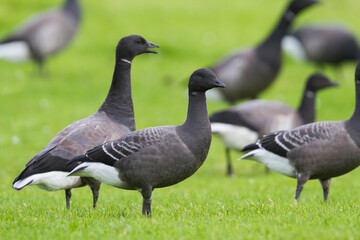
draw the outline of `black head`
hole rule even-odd
[[[217,87],[225,87],[225,86],[221,81],[217,79],[217,77],[214,72],[209,69],[203,68],[195,71],[194,71],[190,77],[189,82],[189,87],[188,85],[189,91],[190,93],[197,92],[205,92],[210,89]]]
[[[332,81],[321,73],[317,73],[313,74],[308,78],[306,86],[306,89],[312,91],[312,92],[316,92],[319,90],[329,87],[338,86],[338,83]]]
[[[316,0],[292,0],[289,5],[288,9],[293,13],[296,14],[300,12],[304,9],[305,9],[310,6],[319,2]]]
[[[116,49],[116,56],[122,58],[129,60],[131,60],[136,56],[145,53],[158,53],[154,51],[149,49],[150,48],[159,47],[159,45],[150,42],[146,40],[142,37],[138,35],[131,35],[129,36],[123,37],[119,42]]]

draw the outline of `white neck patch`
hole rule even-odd
[[[294,19],[295,15],[291,10],[288,10],[287,12],[286,10],[285,17],[288,21],[292,21]]]
[[[130,64],[133,63],[129,60],[125,59],[120,59],[123,61]]]
[[[306,91],[306,96],[309,98],[313,98],[314,97],[314,93],[310,91]]]

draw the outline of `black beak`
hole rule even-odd
[[[151,42],[147,41],[147,48],[159,48],[159,45]],[[157,52],[149,49],[147,49],[146,53],[152,53],[157,54]]]
[[[329,81],[329,86],[332,87],[338,87],[339,85],[339,83],[333,81]]]
[[[225,84],[220,81],[221,80],[215,79],[213,81],[213,86],[216,87],[224,88],[225,86]]]

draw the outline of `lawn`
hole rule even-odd
[[[231,179],[225,176],[225,163],[224,150],[220,141],[214,137],[207,160],[195,175],[181,183],[171,187],[155,190],[153,194],[153,218],[144,218],[141,214],[142,197],[138,192],[121,190],[102,185],[97,209],[92,209],[92,196],[88,187],[73,190],[71,209],[66,211],[64,191],[46,192],[33,186],[27,187],[18,193],[11,188],[13,180],[24,167],[28,160],[38,152],[65,126],[96,111],[106,96],[113,74],[115,47],[121,37],[131,34],[140,34],[150,41],[160,45],[159,54],[138,56],[132,64],[132,87],[137,129],[153,126],[180,124],[185,120],[187,109],[186,87],[189,75],[198,68],[208,66],[234,49],[254,45],[265,37],[277,20],[287,1],[283,0],[268,1],[264,0],[244,1],[227,0],[219,1],[164,1],[82,0],[83,19],[79,33],[68,48],[48,61],[46,65],[47,74],[45,78],[38,75],[34,64],[30,62],[18,64],[0,61],[0,222],[1,239],[108,239],[112,238],[135,239],[353,239],[359,239],[360,208],[359,169],[341,177],[333,179],[328,204],[323,204],[321,185],[316,181],[310,181],[306,184],[299,203],[294,202],[296,181],[273,172],[266,176],[263,165],[248,161],[235,161],[241,154],[232,152],[236,177]],[[317,100],[317,120],[342,120],[351,116],[354,108],[354,75],[355,63],[347,63],[339,73],[328,67],[322,71],[342,85],[338,88],[330,89],[319,93]],[[310,74],[319,69],[312,65],[297,63],[284,55],[284,64],[278,79],[260,98],[281,100],[294,107],[298,105],[305,80]],[[360,24],[358,17],[359,2],[355,0],[325,1],[321,4],[306,11],[294,21],[296,26],[316,21],[336,21],[347,25],[360,38]],[[0,5],[0,37],[9,34],[15,25],[29,15],[60,3],[56,1],[3,0]],[[225,108],[227,104],[208,102],[209,112]]]

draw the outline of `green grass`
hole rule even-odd
[[[320,184],[316,181],[310,181],[306,184],[299,204],[294,202],[296,180],[274,173],[265,176],[263,166],[249,161],[234,162],[236,178],[230,179],[225,176],[225,164],[223,147],[218,139],[214,139],[207,160],[195,175],[176,186],[155,190],[153,194],[153,216],[150,220],[141,215],[142,198],[138,192],[121,190],[102,185],[97,209],[91,209],[92,198],[89,188],[73,189],[71,210],[66,210],[64,192],[46,192],[32,186],[17,192],[11,188],[12,181],[23,168],[27,161],[46,145],[59,131],[72,122],[95,112],[106,96],[113,73],[115,45],[121,37],[130,34],[139,34],[160,45],[159,54],[138,56],[134,61],[132,71],[133,98],[138,128],[160,125],[181,124],[185,119],[187,100],[184,96],[188,77],[195,69],[209,65],[235,48],[252,45],[258,42],[268,33],[287,1],[268,1],[264,0],[248,1],[225,0],[221,1],[175,1],[122,1],[110,0],[106,1],[82,0],[84,16],[80,32],[72,44],[63,52],[48,60],[46,67],[50,74],[46,79],[37,76],[33,63],[12,64],[0,60],[0,239],[91,239],[110,238],[139,239],[360,239],[359,220],[359,169],[341,177],[333,179],[329,204],[323,204]],[[344,65],[342,75],[336,74],[328,67],[324,72],[341,83],[341,87],[319,93],[317,103],[318,120],[340,120],[348,118],[352,114],[354,106],[354,86],[353,79],[355,63]],[[310,64],[298,64],[285,56],[283,68],[276,82],[260,97],[284,101],[294,107],[298,105],[305,78],[317,69]],[[358,16],[359,2],[354,0],[324,1],[321,6],[317,6],[302,14],[296,21],[295,26],[314,21],[336,20],[344,23],[360,37]],[[8,34],[18,22],[33,13],[56,4],[48,1],[3,0],[0,6],[0,36]],[[208,103],[209,113],[227,106],[222,103]],[[233,159],[239,157],[240,153],[233,153]]]

